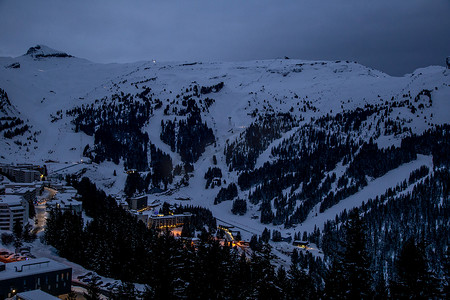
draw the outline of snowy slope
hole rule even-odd
[[[212,156],[216,156],[227,183],[237,181],[238,171],[227,172],[228,168],[224,155],[224,148],[227,142],[236,140],[255,119],[251,114],[256,108],[259,114],[291,112],[295,116],[304,120],[303,124],[323,115],[347,111],[370,104],[377,104],[403,100],[405,93],[413,98],[424,89],[432,91],[433,105],[412,113],[405,107],[393,109],[390,116],[405,121],[414,133],[420,133],[434,125],[448,123],[450,118],[450,71],[436,66],[421,69],[401,77],[393,77],[353,62],[335,61],[270,60],[242,62],[140,62],[128,64],[98,64],[40,45],[22,56],[14,58],[0,58],[0,88],[6,91],[10,100],[19,113],[19,117],[32,127],[28,132],[12,139],[0,138],[0,162],[30,162],[40,164],[50,160],[60,162],[56,164],[47,163],[50,169],[57,170],[67,164],[81,161],[83,148],[88,144],[93,145],[94,138],[81,132],[75,133],[71,118],[64,115],[67,110],[89,104],[116,93],[135,93],[145,86],[152,88],[153,98],[161,99],[164,107],[176,100],[176,95],[182,95],[193,83],[207,87],[224,81],[224,89],[211,95],[216,102],[201,115],[216,136],[216,145],[208,146],[202,156],[194,165],[195,169],[188,186],[177,189],[170,187],[172,192],[149,197],[174,203],[176,198],[190,198],[189,204],[209,207],[217,217],[247,229],[243,236],[262,232],[265,226],[281,229],[284,235],[288,230],[270,225],[263,226],[250,216],[259,214],[259,206],[249,204],[249,210],[245,216],[234,216],[230,211],[232,201],[226,201],[214,206],[213,201],[219,189],[205,189],[204,173],[212,164]],[[398,183],[391,177],[405,179],[412,170],[422,164],[430,165],[430,158],[420,157],[417,161],[401,167],[372,182],[362,191],[322,214],[310,216],[303,226],[289,231],[311,230],[344,209],[348,209]],[[123,165],[106,162],[99,165],[78,165],[73,171],[86,168],[86,173],[111,193],[121,193],[125,180]],[[164,114],[161,108],[156,111],[142,131],[148,132],[151,142],[172,157],[174,165],[181,162],[180,155],[171,151],[170,147],[160,140],[161,120],[172,120],[178,116]],[[258,158],[256,166],[260,166],[271,159],[270,149],[295,133],[293,128],[271,144]],[[400,144],[399,136],[382,136],[376,141],[380,147]],[[21,64],[19,68],[8,67],[15,63]],[[245,198],[249,192],[241,192],[240,196]],[[112,176],[114,170],[118,170],[119,176]],[[307,103],[309,109],[303,109]]]

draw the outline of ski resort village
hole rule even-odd
[[[34,45],[17,57],[0,57],[0,299],[446,299],[449,295],[450,71],[449,66],[429,66],[401,76],[393,76],[352,61],[279,59],[230,62],[177,61],[171,62],[148,61],[107,64],[96,63],[44,45]]]

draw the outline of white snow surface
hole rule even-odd
[[[404,164],[380,177],[370,181],[367,186],[363,188],[358,192],[341,201],[332,207],[326,210],[322,213],[319,212],[319,205],[316,206],[310,213],[305,221],[299,227],[295,228],[301,232],[305,231],[309,233],[313,232],[314,228],[316,227],[322,231],[327,220],[333,220],[334,218],[345,210],[347,211],[360,206],[369,199],[374,199],[378,196],[382,196],[388,188],[394,188],[397,184],[401,184],[404,180],[408,181],[410,173],[422,166],[426,166],[430,169],[433,169],[432,157],[430,156],[418,155],[417,159],[411,162]]]
[[[285,229],[281,226],[263,225],[256,219],[250,219],[252,215],[260,215],[259,208],[248,203],[248,212],[243,216],[235,216],[230,212],[232,201],[212,204],[220,187],[205,190],[204,174],[212,164],[212,156],[216,155],[226,183],[237,182],[237,172],[229,172],[225,162],[224,149],[227,140],[233,141],[254,120],[249,114],[256,108],[261,112],[287,112],[293,107],[292,114],[304,117],[305,121],[328,113],[333,114],[365,105],[400,100],[404,94],[410,93],[413,98],[424,88],[432,91],[433,105],[413,114],[405,109],[393,110],[402,118],[407,119],[413,132],[420,133],[433,125],[448,123],[450,108],[449,70],[438,66],[423,68],[402,77],[394,77],[353,62],[339,61],[313,61],[276,59],[244,62],[140,62],[124,64],[101,64],[74,57],[52,57],[37,59],[27,55],[14,58],[0,57],[0,88],[6,91],[11,102],[17,109],[19,117],[32,126],[31,132],[40,132],[36,135],[37,143],[27,139],[29,133],[11,140],[0,137],[0,162],[15,163],[26,162],[40,164],[46,163],[50,171],[73,165],[61,172],[65,174],[82,170],[108,193],[117,194],[122,192],[126,176],[123,172],[123,164],[115,165],[109,161],[101,164],[79,164],[85,144],[94,144],[94,138],[81,132],[75,133],[70,117],[65,116],[65,111],[121,92],[134,94],[144,85],[150,87],[154,96],[163,102],[163,107],[194,82],[200,85],[209,86],[223,81],[225,85],[220,92],[206,95],[215,99],[215,103],[201,116],[213,130],[217,143],[208,147],[200,159],[194,164],[195,170],[187,187],[172,189],[169,193],[148,195],[150,201],[156,199],[169,202],[203,206],[211,209],[216,217],[242,228],[242,236],[247,239],[253,234],[260,234],[265,227],[280,230],[284,236],[289,232],[310,231],[316,226],[321,227],[326,219],[333,219],[337,213],[359,205],[368,198],[383,194],[385,189],[395,185],[407,177],[412,170],[424,164],[431,166],[431,158],[421,156],[415,161],[404,165],[371,182],[364,189],[317,216],[313,211],[304,224],[291,229]],[[148,132],[151,142],[171,156],[175,165],[181,161],[180,156],[160,140],[160,121],[175,118],[163,115],[163,109],[158,109],[143,130]],[[258,158],[257,167],[270,159],[270,148],[296,132],[294,128],[277,140]],[[381,147],[399,144],[399,137],[381,137],[378,143]],[[317,111],[299,112],[303,100],[310,101]],[[52,117],[61,110],[65,117],[52,123]],[[42,53],[58,53],[62,52],[41,46]],[[20,63],[20,68],[6,68],[14,62]],[[179,201],[174,199],[188,197],[191,201]],[[240,192],[240,197],[246,198],[247,193]],[[115,169],[118,176],[112,175]]]

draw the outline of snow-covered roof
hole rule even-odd
[[[22,196],[16,195],[1,195],[0,198],[0,204],[3,203],[5,203],[9,205],[10,206],[21,205],[23,200]]]
[[[5,264],[5,270],[0,272],[0,280],[4,280],[8,279],[21,277],[50,272],[57,271],[61,271],[71,268],[63,264],[47,258],[38,258],[36,259],[13,262]]]
[[[309,244],[309,242],[308,241],[298,240],[294,240],[293,244],[294,243],[303,244]]]
[[[7,184],[6,183],[6,187],[12,187],[10,188],[17,187],[26,187],[35,188],[36,186],[40,186],[43,184],[39,182],[28,183],[24,183],[12,182]]]
[[[51,207],[57,206],[58,205],[62,208],[69,207],[82,206],[82,202],[74,199],[72,198],[72,194],[58,194],[58,196],[57,198],[47,202],[47,205]]]
[[[20,194],[24,194],[26,193],[35,191],[35,188],[24,187],[22,188],[12,188],[9,187],[5,188],[5,194],[9,195]]]
[[[182,214],[166,215],[162,216],[158,215],[154,216],[156,215],[151,216],[152,219],[168,219],[178,217],[189,217],[193,215],[190,213],[184,213]]]
[[[60,299],[47,293],[41,290],[32,290],[30,291],[19,293],[16,295],[18,296],[22,299],[29,300],[37,300],[35,299],[44,300],[51,300]]]
[[[74,195],[72,194],[74,193],[67,193],[63,192],[65,193],[57,193],[55,196],[55,200],[66,201],[71,201]]]

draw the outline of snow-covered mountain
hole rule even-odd
[[[2,127],[0,139],[0,162],[28,162],[47,165],[51,172],[70,164],[65,173],[80,171],[94,179],[100,187],[111,193],[121,193],[124,189],[127,169],[138,169],[152,198],[172,202],[179,202],[207,207],[219,218],[243,229],[243,235],[260,234],[265,226],[281,231],[283,235],[306,231],[312,232],[315,226],[322,228],[325,220],[335,218],[336,214],[357,206],[408,179],[411,172],[424,165],[433,170],[432,154],[418,151],[401,160],[393,159],[392,145],[401,152],[402,139],[422,134],[427,130],[450,122],[450,70],[437,66],[427,67],[401,77],[394,77],[350,61],[310,61],[282,59],[242,62],[141,62],[126,64],[97,64],[39,44],[29,49],[25,55],[16,58],[0,57],[0,120]],[[365,162],[374,144],[380,152],[373,152],[396,164],[381,167],[364,166],[358,159]],[[246,199],[247,210],[242,216],[231,214],[232,199]],[[88,157],[98,163],[92,164],[75,164]],[[360,174],[359,168],[366,168],[367,172]]]

